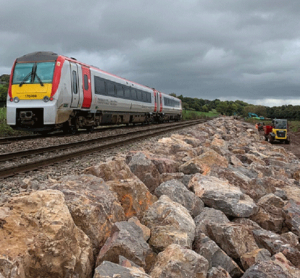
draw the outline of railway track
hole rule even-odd
[[[139,127],[142,126],[141,124],[133,125],[126,126],[125,124],[120,124],[122,125],[105,126],[98,128],[93,129],[93,131],[81,130],[80,130],[75,134],[66,134],[62,132],[58,131],[44,135],[38,134],[33,134],[17,136],[4,137],[0,137],[0,145],[3,144],[10,144],[15,142],[29,140],[42,138],[59,137],[71,137],[78,136],[81,134],[87,134],[91,132],[94,133],[100,133],[108,130],[127,129],[134,129]],[[154,125],[158,125],[160,124],[154,123],[151,124]]]
[[[181,122],[174,123],[168,127],[164,126],[152,126],[145,130],[134,130],[126,133],[88,140],[53,146],[10,153],[0,155],[0,178],[4,178],[13,176],[19,173],[31,171],[54,164],[73,159],[74,158],[112,148],[128,144],[144,139],[178,129],[179,129],[204,122],[206,120],[193,120],[195,121]],[[5,164],[9,163],[9,161],[13,161],[13,166],[6,167]],[[36,158],[37,155],[39,159]]]

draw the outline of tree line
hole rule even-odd
[[[173,93],[169,95],[180,98],[182,102],[183,109],[204,112],[208,112],[214,109],[219,113],[223,115],[231,116],[236,115],[243,117],[248,117],[248,113],[254,113],[260,116],[273,119],[276,118],[281,118],[291,120],[300,120],[300,106],[286,105],[270,107],[265,106],[261,105],[257,105],[249,104],[245,102],[240,100],[232,101],[222,101],[218,99],[212,100],[194,98],[179,96],[175,96],[177,95]]]
[[[197,98],[185,97],[181,95],[177,96],[173,93],[169,95],[171,95],[180,99],[181,99],[182,103],[183,109],[202,112],[208,112],[214,110],[223,115],[227,115],[229,116],[236,115],[244,117],[247,117],[249,112],[257,114],[258,116],[262,116],[266,118],[282,118],[290,120],[300,120],[300,106],[286,105],[275,107],[270,107],[259,105],[252,105],[240,100],[232,101],[222,101],[218,99],[212,100]],[[0,76],[0,106],[5,104],[7,96],[8,87],[10,75],[6,74]]]

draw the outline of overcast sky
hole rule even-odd
[[[150,87],[154,87],[162,92],[212,100],[217,98],[223,100],[242,100],[249,103],[276,106],[286,104],[300,105],[300,0],[118,0],[28,0],[24,1],[14,0],[0,0],[0,75],[9,73],[15,58],[36,51],[52,51],[98,67],[109,72]]]

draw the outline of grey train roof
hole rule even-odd
[[[41,62],[52,61],[56,61],[58,57],[58,54],[52,52],[48,52],[42,51],[44,52],[35,52],[28,54],[27,54],[16,59],[17,62],[34,62],[38,61]]]

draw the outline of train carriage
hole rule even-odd
[[[75,59],[56,54],[52,52],[35,52],[16,59],[12,69],[7,100],[7,122],[13,129],[46,132],[58,129],[74,132],[80,128],[91,129],[100,125],[146,123],[156,121],[177,120],[181,119],[181,104],[180,100],[145,86],[127,80],[103,71],[95,67],[84,64]]]
[[[157,114],[160,117],[161,121],[168,121],[173,120],[177,121],[181,118],[182,108],[181,100],[172,96],[158,92],[157,104],[158,103],[159,110]]]

